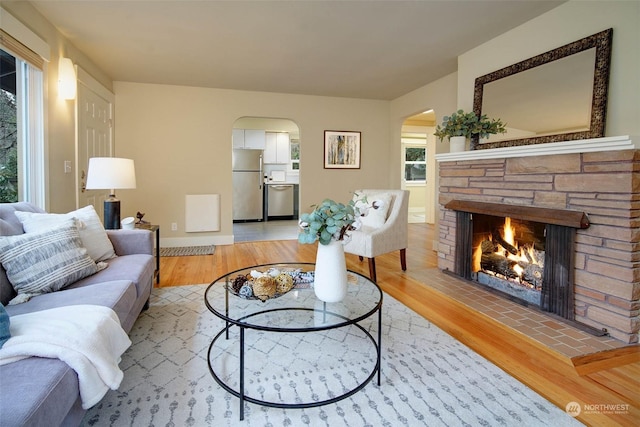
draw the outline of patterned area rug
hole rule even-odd
[[[384,295],[383,316],[382,384],[378,386],[375,379],[362,390],[340,402],[309,409],[273,409],[245,402],[245,420],[239,422],[239,399],[229,394],[212,379],[207,364],[207,351],[212,338],[223,326],[223,322],[206,310],[203,300],[205,284],[178,287],[153,289],[150,309],[142,313],[130,334],[133,344],[123,357],[121,364],[125,377],[119,389],[108,393],[100,403],[88,411],[83,421],[83,426],[336,426],[570,426],[581,424],[557,407],[388,295]],[[376,354],[372,345],[363,338],[363,333],[354,328],[323,333],[270,334],[251,331],[246,333],[247,347],[245,388],[250,396],[273,401],[283,400],[298,401],[324,400],[351,386],[351,382],[371,372]],[[229,341],[224,341],[213,359],[233,383],[237,377],[237,334],[233,328]],[[377,319],[369,324],[364,320],[361,325],[376,337]]]
[[[176,247],[160,247],[160,257],[185,256],[208,255],[213,254],[215,249],[215,245],[209,245],[205,246],[198,246]]]

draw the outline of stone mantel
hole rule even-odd
[[[622,136],[617,136],[571,141],[517,146],[489,149],[484,149],[469,151],[437,154],[435,157],[438,162],[490,159],[524,157],[594,152],[607,151],[629,150],[640,149],[640,137]]]

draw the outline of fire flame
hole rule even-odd
[[[532,264],[540,265],[535,255],[533,248],[529,246],[525,246],[524,248],[519,248],[515,239],[515,227],[511,226],[511,217],[506,217],[502,237],[506,242],[519,249],[518,254],[512,254],[507,251],[507,259],[517,262],[526,262]],[[521,278],[524,270],[520,265],[516,264],[513,269]]]
[[[505,220],[503,232],[503,239],[508,243],[515,246],[516,245],[515,238],[515,227],[511,227],[511,218],[506,216]]]

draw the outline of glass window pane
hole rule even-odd
[[[405,160],[408,161],[425,161],[425,154],[426,148],[408,147],[405,151]]]
[[[300,147],[299,143],[291,143],[290,146],[290,156],[291,160],[299,160],[300,151]]]
[[[405,164],[405,181],[426,181],[426,164]]]
[[[1,56],[1,63],[0,72],[1,76],[0,99],[0,202],[18,202],[18,152],[17,113],[16,90],[16,61],[14,57],[6,52],[0,50]]]

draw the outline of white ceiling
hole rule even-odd
[[[564,1],[523,0],[373,1],[284,1],[144,0],[128,1],[31,1],[33,5],[75,45],[115,81],[124,81],[287,93],[391,100],[455,71],[457,56],[559,5]]]

